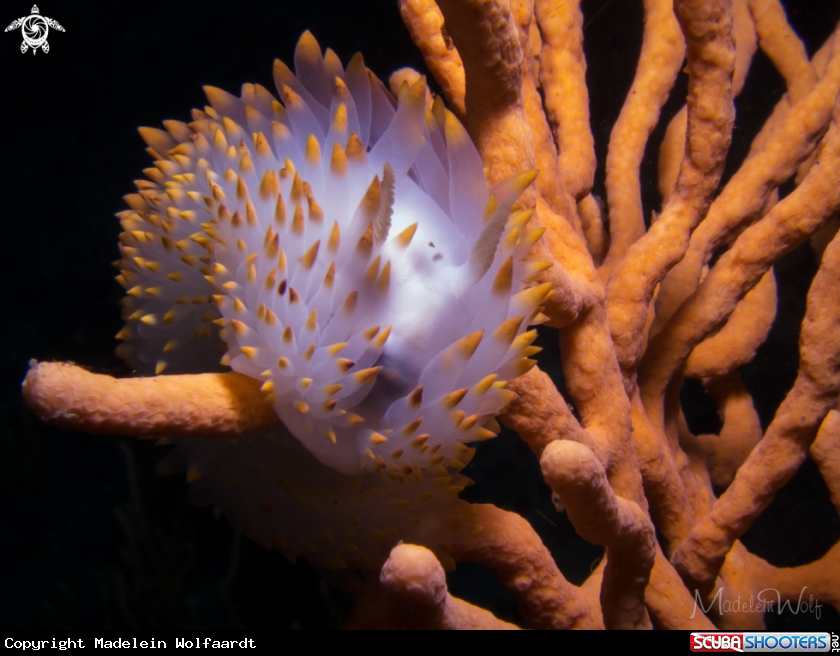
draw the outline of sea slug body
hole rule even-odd
[[[427,107],[425,81],[403,86],[396,101],[356,55],[345,69],[331,49],[323,53],[311,33],[302,35],[295,54],[295,74],[278,60],[273,71],[282,104],[260,85],[244,84],[240,98],[207,87],[209,106],[193,112],[191,124],[166,120],[165,130],[141,129],[155,162],[122,214],[120,281],[127,289],[120,354],[141,374],[211,371],[222,365],[263,382],[262,389],[285,426],[230,442],[183,438],[169,440],[179,447],[161,462],[161,471],[187,470],[194,502],[211,505],[259,542],[327,568],[378,566],[398,539],[414,539],[440,550],[446,521],[469,520],[469,506],[456,496],[467,480],[458,473],[473,455],[467,444],[492,437],[497,429],[494,418],[514,396],[504,384],[532,367],[534,330],[549,286],[529,283],[546,265],[524,259],[541,233],[525,228],[530,212],[515,210],[516,198],[535,176],[528,172],[487,189],[480,158],[463,127],[439,100]]]

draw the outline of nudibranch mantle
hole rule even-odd
[[[235,371],[263,381],[262,389],[285,426],[231,444],[194,438],[179,438],[163,469],[187,468],[195,501],[211,504],[264,545],[275,545],[291,554],[318,552],[312,541],[332,542],[329,526],[363,524],[359,513],[342,506],[342,498],[387,499],[368,503],[378,507],[373,538],[394,537],[422,526],[429,513],[414,513],[404,528],[377,504],[413,507],[421,500],[450,506],[465,480],[457,475],[474,451],[465,445],[492,437],[498,429],[494,417],[513,397],[504,382],[529,370],[535,333],[526,327],[542,320],[540,304],[551,290],[529,281],[547,265],[524,260],[540,231],[527,231],[529,212],[516,211],[514,202],[536,175],[527,172],[488,189],[480,159],[464,128],[439,100],[427,107],[425,80],[403,86],[396,101],[356,55],[344,69],[334,52],[324,52],[309,32],[301,37],[295,53],[295,74],[278,60],[273,70],[281,104],[263,86],[246,84],[239,98],[215,88],[205,88],[210,105],[193,111],[192,122],[164,121],[165,130],[140,129],[155,162],[122,213],[120,281],[127,289],[119,354],[140,373],[191,373],[218,369],[220,360]],[[342,556],[313,558],[329,568],[363,562],[358,547],[346,547]],[[333,516],[314,520],[296,516],[328,505]],[[313,535],[287,539],[291,526],[308,526]]]

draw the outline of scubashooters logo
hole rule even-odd
[[[20,28],[23,38],[20,48],[22,53],[26,53],[31,48],[34,56],[39,48],[48,53],[50,48],[47,38],[50,27],[61,32],[65,32],[64,27],[54,20],[41,15],[37,5],[33,5],[29,16],[22,17],[13,21],[4,31],[8,32]]]
[[[690,651],[695,652],[829,652],[832,647],[832,639],[828,633],[815,633],[793,632],[788,633],[768,632],[693,632],[690,636]]]

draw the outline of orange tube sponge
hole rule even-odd
[[[705,2],[697,0],[680,2],[676,8],[687,38],[689,82],[687,142],[675,191],[650,231],[629,249],[626,257],[615,270],[607,289],[607,311],[619,360],[626,377],[634,370],[643,348],[642,336],[654,288],[671,268],[682,259],[688,247],[690,234],[707,209],[722,174],[734,119],[732,76],[734,68],[734,46],[731,36],[731,8],[728,2]]]
[[[830,410],[822,424],[815,440],[810,449],[810,454],[818,464],[829,491],[834,506],[840,511],[840,413],[836,410]]]
[[[380,581],[389,594],[398,614],[410,629],[457,630],[473,629],[488,630],[516,630],[516,626],[498,619],[488,612],[452,596],[448,593],[443,569],[433,553],[424,547],[410,544],[403,544],[395,547],[381,570]]]
[[[558,160],[559,173],[569,194],[580,201],[588,193],[592,186],[595,169],[594,141],[589,126],[589,100],[585,80],[586,67],[583,50],[583,18],[578,1],[557,3],[546,0],[538,0],[533,4],[543,43],[539,58],[539,75],[544,94],[545,111],[553,127],[559,151]]]
[[[580,425],[563,398],[547,375],[536,366],[532,370],[509,383],[509,389],[517,394],[518,398],[510,404],[501,419],[506,426],[516,431],[539,458],[550,443],[557,439],[575,440],[584,444],[599,456],[599,460],[606,464],[607,454]]]
[[[804,98],[790,110],[777,108],[753,143],[750,154],[740,169],[736,172],[710,207],[707,215],[691,237],[691,244],[683,259],[669,273],[663,281],[657,305],[657,319],[654,329],[657,333],[685,299],[697,289],[702,268],[710,259],[715,250],[729,239],[762,216],[773,191],[793,174],[800,165],[812,152],[828,125],[840,85],[840,50],[833,53],[823,76]],[[830,45],[820,50],[827,56],[831,50]],[[788,101],[783,100],[779,107],[784,107]]]
[[[449,36],[445,32],[443,15],[433,0],[400,0],[399,5],[403,20],[410,33],[415,44],[420,50],[428,67],[440,85],[444,95],[452,110],[463,123],[465,119],[465,77],[463,63]]]
[[[692,299],[682,306],[665,329],[652,340],[646,359],[640,370],[639,378],[648,411],[656,405],[661,407],[664,391],[675,371],[681,366],[691,349],[728,317],[744,294],[757,283],[774,261],[806,239],[825,223],[840,206],[840,171],[835,164],[840,157],[840,128],[837,124],[839,114],[836,108],[831,127],[820,147],[819,160],[799,187],[771,210],[763,220],[743,232],[731,249],[717,262]],[[651,414],[661,417],[661,410]]]
[[[685,145],[687,107],[683,106],[681,110],[671,119],[660,147],[658,170],[658,185],[663,202],[667,202],[675,186]],[[735,43],[735,66],[733,74],[733,93],[736,97],[742,89],[757,46],[757,39],[754,22],[748,7],[747,0],[732,0],[733,36]]]
[[[808,304],[801,334],[800,365],[796,383],[780,407],[764,438],[752,452],[723,496],[717,501],[709,514],[700,521],[674,555],[674,562],[685,578],[701,590],[709,590],[734,540],[740,537],[770,502],[778,489],[790,479],[803,461],[820,425],[835,402],[840,388],[840,313],[832,300],[840,283],[840,240],[836,239],[829,246],[808,295]],[[840,132],[835,124],[827,139],[823,162],[833,162]],[[840,202],[836,181],[834,195],[826,188],[821,189],[821,199],[813,202]],[[825,163],[815,165],[807,179],[817,176]],[[802,221],[802,229],[807,229],[807,221]]]
[[[257,430],[269,428],[279,423],[279,419],[260,391],[260,382],[236,373],[183,375],[148,378],[116,379],[110,376],[92,373],[68,363],[33,363],[22,385],[25,404],[42,420],[52,425],[86,432],[130,436],[198,435],[213,438],[232,438]]]
[[[559,496],[575,528],[584,539],[607,547],[607,561],[601,593],[601,604],[606,628],[621,629],[651,628],[650,621],[644,605],[644,592],[648,582],[655,555],[655,542],[653,526],[647,515],[637,504],[614,495],[602,466],[586,447],[576,442],[558,440],[548,446],[540,459],[543,475],[550,486]]]
[[[762,436],[762,429],[752,398],[746,389],[738,373],[733,371],[723,376],[711,379],[704,383],[707,392],[713,400],[723,421],[720,435],[698,435],[697,439],[709,457],[709,475],[712,483],[719,488],[727,487],[737,471]]]
[[[568,582],[559,570],[547,549],[528,522],[515,513],[507,512],[489,504],[474,504],[470,507],[476,513],[473,520],[482,527],[481,532],[459,533],[452,537],[452,554],[456,561],[474,562],[489,567],[517,600],[521,614],[527,619],[531,628],[550,629],[588,629],[603,628],[603,623],[597,601],[587,590],[580,589]]]
[[[722,329],[696,346],[686,362],[686,377],[706,378],[725,374],[747,363],[753,359],[759,346],[765,341],[776,315],[777,297],[776,283],[773,271],[769,270],[751,291],[747,293],[733,311],[729,319]]]
[[[645,27],[642,49],[633,85],[612,132],[606,166],[606,188],[610,211],[611,241],[602,276],[606,279],[624,255],[629,247],[646,232],[642,208],[639,171],[648,137],[658,122],[660,109],[667,99],[684,59],[685,43],[673,10],[673,0],[646,0],[645,5]],[[684,144],[679,144],[681,157]]]
[[[749,7],[754,20],[761,48],[773,62],[787,83],[789,97],[792,104],[798,102],[811,88],[818,81],[815,72],[809,61],[803,44],[787,21],[784,9],[778,0],[750,0]]]

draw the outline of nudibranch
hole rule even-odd
[[[548,265],[524,259],[541,233],[525,229],[530,214],[515,204],[536,173],[524,173],[488,189],[479,155],[463,127],[439,100],[427,105],[425,80],[402,86],[396,100],[356,54],[345,69],[333,51],[323,53],[311,33],[303,34],[295,51],[295,73],[277,60],[273,73],[281,101],[260,85],[244,84],[240,98],[215,88],[205,88],[210,105],[192,113],[192,122],[165,121],[164,129],[140,129],[154,162],[122,214],[120,282],[127,290],[119,354],[141,374],[209,372],[225,366],[260,381],[283,426],[235,440],[168,439],[177,446],[161,463],[162,472],[187,471],[192,500],[226,515],[233,526],[259,542],[327,568],[378,566],[398,539],[416,541],[440,551],[452,526],[469,520],[469,506],[456,497],[468,480],[459,473],[475,452],[468,444],[493,437],[499,428],[494,418],[513,397],[505,382],[531,368],[535,332],[527,327],[542,321],[541,305],[551,289],[530,281]]]

